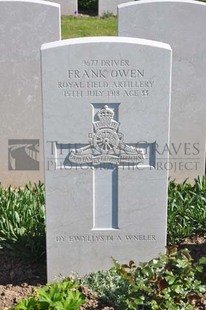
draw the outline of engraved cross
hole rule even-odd
[[[79,145],[78,149],[72,149],[69,153],[65,161],[64,165],[80,166],[90,165],[93,170],[93,230],[105,230],[118,229],[118,167],[125,167],[137,165],[145,161],[145,150],[148,148],[154,147],[154,143],[149,144],[143,143],[140,147],[136,147],[135,144],[126,144],[124,141],[124,135],[119,132],[118,109],[120,104],[109,104],[109,106],[102,104],[92,104],[93,112],[93,132],[89,134],[89,144],[83,146]]]

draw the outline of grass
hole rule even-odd
[[[101,18],[97,17],[77,16],[79,17],[71,16],[63,16],[62,19],[62,39],[76,38],[78,37],[99,36],[116,36],[117,34],[117,18],[115,17]]]

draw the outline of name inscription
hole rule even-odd
[[[151,241],[156,241],[156,235],[150,234],[143,234],[129,235],[131,234],[125,235],[96,235],[90,234],[92,235],[87,234],[89,235],[58,235],[55,237],[55,241],[59,243],[69,242],[103,242],[126,241],[130,242],[135,241],[140,242],[144,241],[148,241],[153,242]]]
[[[104,97],[102,96],[111,97],[145,97],[149,96],[151,91],[154,86],[154,80],[150,79],[147,75],[144,68],[135,68],[131,66],[129,60],[123,59],[116,60],[110,59],[112,60],[82,60],[82,67],[77,69],[67,69],[66,74],[66,79],[57,81],[57,89],[61,91],[64,97]]]

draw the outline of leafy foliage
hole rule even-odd
[[[0,227],[0,248],[12,255],[31,258],[38,258],[45,253],[45,210],[44,185],[41,183],[33,185],[29,184],[23,189],[19,188],[13,189],[10,187],[4,189],[0,186],[0,212],[1,216]],[[186,181],[181,184],[176,184],[173,180],[169,185],[168,212],[168,244],[177,244],[187,237],[200,233],[206,233],[206,178],[196,178],[194,185],[192,185]]]
[[[192,185],[186,181],[180,184],[176,184],[173,180],[169,185],[168,210],[168,244],[173,244],[181,242],[185,238],[193,235],[199,233],[206,233],[206,177],[200,178],[198,177],[195,181],[194,185]]]
[[[202,258],[198,263],[194,264],[187,250],[177,251],[174,247],[169,253],[147,263],[141,263],[137,268],[133,261],[121,266],[115,261],[115,267],[107,271],[101,271],[88,275],[80,280],[81,286],[86,286],[91,290],[98,293],[98,298],[107,304],[114,306],[119,310],[131,309],[146,310],[154,309],[187,310],[193,309],[193,299],[198,299],[205,290],[206,258]],[[14,190],[10,187],[4,189],[0,187],[0,212],[1,216],[0,227],[0,245],[3,250],[15,255],[37,258],[45,252],[45,209],[44,188],[43,183],[32,186],[30,183],[24,189],[18,188]],[[174,244],[193,234],[206,232],[206,178],[197,178],[193,186],[186,181],[181,184],[177,184],[173,181],[169,184],[168,242]],[[38,290],[36,296],[21,301],[13,310],[36,309],[42,310],[47,309],[69,309],[76,310],[85,301],[76,283],[66,280],[60,283],[52,284]]]
[[[154,259],[147,263],[141,263],[137,268],[132,260],[128,265],[119,265],[117,261],[114,261],[117,272],[121,275],[123,280],[129,280],[130,284],[125,301],[118,309],[149,310],[163,310],[167,309],[174,310],[194,310],[193,300],[200,298],[205,291],[205,277],[201,277],[206,266],[206,258],[200,259],[198,263],[194,264],[193,265],[191,257],[186,249],[179,251],[175,247],[166,255],[162,255],[159,259]]]
[[[87,287],[92,291],[97,293],[98,294],[98,298],[109,305],[115,305],[119,307],[123,304],[129,285],[129,281],[126,279],[122,279],[121,275],[117,273],[116,269],[114,267],[106,271],[98,271],[94,273],[87,275],[81,279],[81,285]]]
[[[98,0],[78,0],[78,7],[79,11],[94,13],[97,13],[98,11]]]
[[[1,216],[0,227],[0,248],[12,255],[21,256],[19,257],[37,258],[45,253],[45,208],[44,187],[42,183],[40,183],[33,186],[31,184],[27,185],[24,189],[18,188],[14,190],[10,187],[4,189],[0,186],[0,212]]]
[[[33,297],[28,298],[20,301],[17,305],[12,308],[12,310],[78,310],[80,306],[84,303],[85,299],[81,293],[78,289],[78,285],[73,281],[69,280],[65,280],[59,283],[54,283],[38,289],[36,295]]]
[[[106,19],[113,17],[115,17],[115,16],[112,12],[108,11],[107,11],[105,12],[104,12],[101,18]]]
[[[199,300],[206,290],[206,257],[200,259],[197,263],[193,263],[190,255],[187,249],[178,251],[175,247],[171,247],[167,254],[161,256],[146,263],[140,263],[138,268],[132,260],[127,264],[121,265],[114,259],[114,267],[107,271],[99,271],[86,276],[82,279],[76,279],[76,277],[72,277],[61,282],[50,284],[37,290],[36,295],[20,301],[17,305],[11,308],[11,310],[76,310],[85,303],[85,298],[81,292],[80,286],[86,286],[91,290],[98,293],[99,300],[103,300],[107,306],[111,305],[117,310],[123,310],[127,309],[140,310],[163,310],[167,309],[174,310],[194,310],[194,302]]]

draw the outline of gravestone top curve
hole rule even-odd
[[[105,42],[112,43],[131,43],[139,45],[149,46],[153,47],[162,48],[166,49],[171,50],[171,48],[169,44],[152,40],[148,40],[142,39],[123,37],[118,37],[105,36],[101,37],[91,37],[79,38],[69,39],[42,44],[41,49],[42,50],[46,50],[46,49],[58,47],[71,45],[76,44],[74,45],[81,44],[89,44],[93,42],[96,43],[107,43]]]

